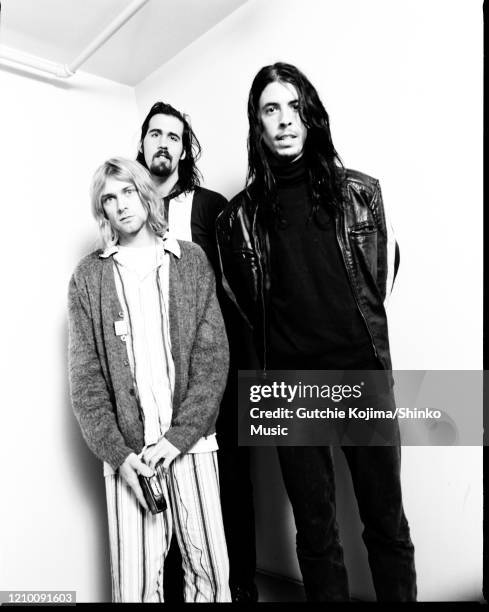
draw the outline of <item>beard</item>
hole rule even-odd
[[[171,174],[172,170],[172,164],[170,159],[161,155],[152,159],[149,169],[151,174],[157,176],[161,178],[166,178]]]

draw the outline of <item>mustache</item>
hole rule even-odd
[[[171,160],[171,156],[170,155],[166,150],[162,149],[160,149],[154,154],[153,159],[157,159],[160,157],[164,157],[169,160]]]

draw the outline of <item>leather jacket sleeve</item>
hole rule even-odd
[[[384,305],[390,296],[398,269],[400,260],[399,253],[399,248],[393,232],[392,227],[386,216],[380,185],[376,180],[376,185],[371,204],[371,209],[376,221],[378,236],[377,263],[377,283]]]
[[[216,233],[223,286],[227,294],[250,327],[254,327],[256,320],[256,306],[260,299],[260,280],[258,275],[260,263],[258,254],[255,249],[255,242],[251,227],[252,221],[245,209],[242,195],[238,194],[221,213],[216,220]]]
[[[345,213],[343,230],[346,238],[344,246],[353,256],[352,265],[354,276],[359,278],[359,287],[367,287],[373,281],[381,302],[384,304],[391,292],[399,264],[399,250],[391,226],[386,217],[380,185],[378,180],[356,171],[348,170],[344,186],[344,199]]]

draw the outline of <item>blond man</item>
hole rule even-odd
[[[222,318],[216,298],[214,275],[205,255],[198,246],[172,238],[161,215],[159,201],[149,173],[135,161],[113,157],[95,172],[91,192],[93,213],[99,225],[103,248],[85,257],[76,268],[69,285],[69,325],[70,387],[74,411],[88,446],[104,464],[111,553],[113,600],[119,602],[159,602],[163,600],[163,564],[174,529],[181,550],[185,577],[184,601],[205,602],[230,601],[228,582],[228,560],[221,515],[216,453],[215,423],[226,380],[228,365],[228,347]],[[140,477],[151,479],[168,508],[153,515],[141,487]]]

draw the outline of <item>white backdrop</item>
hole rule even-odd
[[[3,345],[1,368],[4,393],[0,425],[3,499],[0,511],[0,589],[77,589],[80,602],[110,599],[109,566],[103,483],[100,466],[83,444],[69,406],[66,365],[66,288],[71,271],[80,257],[94,246],[96,231],[89,214],[88,185],[95,166],[113,154],[134,156],[139,124],[154,100],[163,99],[189,113],[204,150],[201,165],[206,185],[230,196],[242,188],[246,169],[246,101],[252,78],[261,66],[281,59],[299,65],[315,84],[329,112],[335,145],[345,164],[380,178],[384,197],[401,246],[401,270],[390,305],[390,330],[394,366],[401,369],[482,369],[482,84],[482,11],[476,0],[411,0],[408,4],[390,0],[251,0],[134,89],[80,73],[68,84],[55,84],[17,72],[0,70],[0,196],[3,207],[1,251]],[[482,453],[480,448],[422,448],[403,448],[403,481],[406,508],[416,549],[420,600],[474,599],[480,597],[482,569]],[[294,526],[272,451],[260,450],[254,456],[259,540],[259,563],[263,569],[299,578],[294,549]],[[338,460],[338,508],[353,594],[368,598],[372,593],[354,500],[340,452]]]

